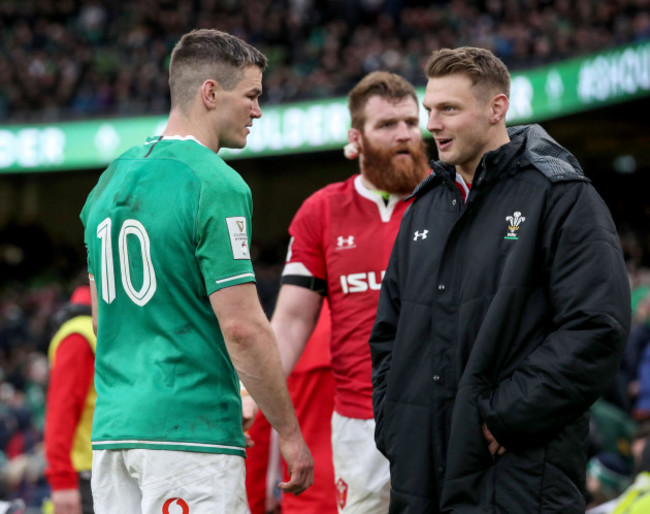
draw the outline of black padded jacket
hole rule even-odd
[[[589,406],[609,384],[617,369],[630,324],[630,293],[621,248],[610,213],[573,156],[537,125],[509,128],[511,142],[483,156],[466,203],[455,186],[453,167],[433,162],[433,173],[413,192],[416,199],[405,214],[382,285],[376,321],[370,339],[377,447],[391,460],[391,513],[520,514],[542,513],[583,514]],[[507,452],[493,460],[481,430],[484,422]]]

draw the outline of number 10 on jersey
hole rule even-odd
[[[157,287],[155,271],[151,260],[150,241],[148,234],[144,226],[138,221],[134,219],[127,219],[122,225],[118,236],[119,258],[122,285],[128,297],[137,305],[144,306],[153,296]],[[116,297],[115,274],[112,245],[112,222],[111,218],[106,218],[97,226],[97,236],[101,241],[101,276],[102,298],[106,303],[112,303]],[[131,277],[131,268],[128,250],[129,235],[135,236],[139,242],[141,251],[143,276],[142,284],[139,290],[134,287]]]

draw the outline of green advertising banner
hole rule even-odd
[[[640,97],[650,95],[650,42],[644,42],[520,73],[513,73],[508,124],[541,121]],[[160,134],[166,125],[166,115],[31,125],[0,125],[0,173],[67,170],[104,167],[112,159],[134,144],[138,144],[149,136]],[[263,107],[263,118],[255,120],[246,148],[239,150],[223,149],[220,153],[225,160],[338,149],[346,143],[349,120],[346,97],[327,100],[304,102]],[[426,114],[422,108],[420,119],[425,134]],[[425,90],[419,87],[418,94],[422,99]]]

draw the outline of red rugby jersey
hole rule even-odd
[[[331,184],[311,195],[298,210],[289,228],[291,240],[281,282],[310,288],[328,295],[331,312],[331,346],[332,368],[336,384],[335,409],[341,415],[353,418],[368,419],[373,417],[371,397],[371,361],[368,340],[375,319],[381,283],[399,227],[402,216],[409,204],[396,195],[391,195],[387,203],[379,194],[368,191],[362,184],[360,174],[341,182]]]

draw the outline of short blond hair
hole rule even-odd
[[[445,48],[433,51],[425,67],[426,78],[436,78],[454,74],[465,74],[471,81],[473,86],[492,92],[501,93],[509,97],[510,93],[510,74],[505,64],[489,50],[475,47],[461,47],[453,49]]]

